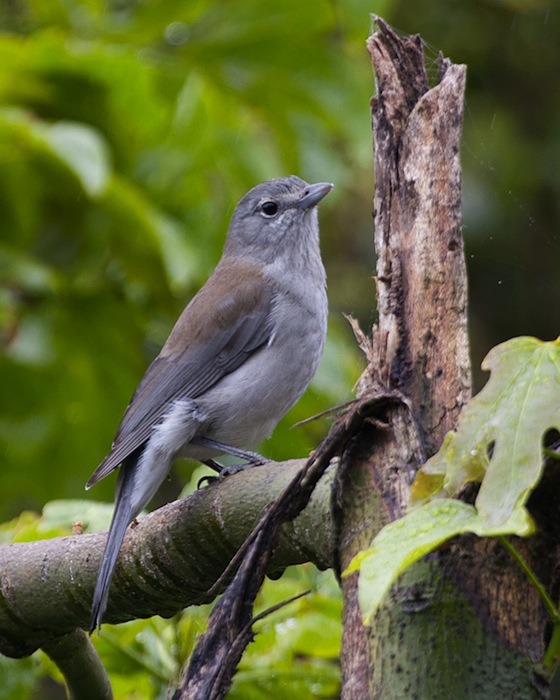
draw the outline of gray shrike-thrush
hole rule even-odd
[[[325,339],[327,319],[326,277],[320,254],[317,203],[333,189],[330,183],[309,184],[295,176],[267,181],[253,188],[239,201],[232,218],[221,258],[211,277],[183,311],[157,358],[152,362],[136,390],[120,424],[110,452],[87,482],[88,489],[120,465],[114,510],[93,599],[90,632],[101,625],[117,557],[129,524],[151,500],[176,458],[187,457],[214,464],[213,457],[226,452],[253,462],[255,455],[242,449],[268,437],[284,414],[299,400],[316,372]]]

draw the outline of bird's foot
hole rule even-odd
[[[219,474],[217,478],[221,480],[224,478],[253,467],[259,466],[272,461],[262,457],[257,461],[253,461],[244,463],[234,464],[223,467]]]
[[[257,453],[244,450],[223,444],[216,441],[205,438],[195,438],[192,442],[199,445],[212,448],[245,460],[245,462],[226,466],[222,465],[214,459],[205,460],[203,463],[217,472],[219,476],[204,476],[198,481],[197,488],[199,488],[203,485],[222,480],[226,477],[252,467],[261,465],[272,461]]]

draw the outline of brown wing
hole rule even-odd
[[[251,355],[270,340],[272,330],[271,315],[273,300],[273,290],[254,268],[248,269],[246,265],[229,264],[227,268],[219,265],[214,274],[186,308],[178,320],[161,352],[148,369],[140,383],[123,417],[110,453],[99,466],[87,483],[88,488],[112,471],[129,455],[149,438],[155,425],[159,422],[174,400],[185,398],[195,399],[209,389],[225,375],[235,370]]]

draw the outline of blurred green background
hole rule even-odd
[[[84,483],[106,453],[131,394],[186,302],[209,275],[218,259],[234,205],[247,189],[265,179],[294,173],[310,181],[333,181],[337,187],[320,208],[322,246],[328,275],[331,318],[325,359],[310,391],[261,449],[273,458],[305,455],[329,428],[326,420],[290,431],[292,423],[348,399],[363,365],[341,313],[353,313],[367,330],[375,318],[371,206],[373,187],[369,100],[374,84],[365,44],[373,11],[404,33],[420,33],[425,41],[429,74],[436,79],[438,51],[469,67],[463,145],[465,238],[469,270],[472,355],[475,369],[491,346],[514,335],[531,334],[547,340],[558,336],[560,186],[557,173],[560,162],[560,3],[527,0],[276,0],[5,0],[0,5],[0,394],[0,522],[64,497],[112,500],[114,483],[110,478],[84,496]],[[192,467],[179,465],[158,500],[177,496]],[[311,690],[290,697],[320,697]],[[155,691],[126,697],[159,697]],[[484,378],[476,371],[477,388]]]

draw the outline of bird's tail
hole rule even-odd
[[[117,483],[115,507],[103,555],[94,593],[89,633],[91,635],[96,628],[100,628],[107,605],[109,590],[119,552],[128,527],[134,516],[133,511],[133,505],[131,501],[131,489],[127,481],[134,478],[136,456],[130,456],[121,467]],[[130,460],[134,461],[131,465]]]

